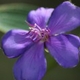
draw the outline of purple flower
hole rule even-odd
[[[74,29],[78,26],[80,26],[80,8],[75,6],[76,5],[71,4],[69,1],[65,1],[54,10],[55,9],[49,8],[38,8],[40,9],[30,11],[27,18],[27,23],[30,27],[30,29],[29,31],[25,30],[12,30],[8,32],[3,36],[2,41],[2,48],[6,56],[7,56],[10,58],[12,58],[20,56],[18,60],[15,64],[13,69],[14,75],[16,79],[17,80],[41,80],[41,79],[44,75],[45,74],[47,65],[46,60],[44,54],[44,48],[46,48],[48,49],[50,53],[58,63],[60,65],[64,67],[65,68],[69,68],[74,67],[78,64],[79,60],[79,55],[78,57],[79,50],[79,46],[80,42],[79,37],[76,36],[71,34],[64,34],[65,32],[70,31]]]

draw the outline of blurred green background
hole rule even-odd
[[[28,29],[28,27],[25,22],[26,17],[28,12],[33,9],[35,9],[41,6],[46,7],[54,7],[54,8],[64,1],[66,0],[0,0],[0,38],[2,37],[5,32],[11,29],[16,28]],[[44,77],[43,80],[80,80],[80,63],[74,68],[69,69],[65,69],[59,66],[53,58],[47,53],[45,54],[47,59],[48,65],[47,72]],[[12,72],[12,68],[14,64],[17,59],[8,59],[3,53],[1,49],[0,50],[0,80],[14,80],[13,74]],[[77,28],[77,29],[69,33],[77,34],[76,35],[80,36],[80,27]],[[80,6],[80,1],[78,0],[72,0],[72,3],[77,4],[75,5]]]

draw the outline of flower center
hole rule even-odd
[[[32,27],[30,27],[29,35],[31,39],[35,42],[39,41],[43,41],[43,42],[47,40],[48,40],[48,39],[50,36],[50,30],[47,28],[42,29],[36,24]]]

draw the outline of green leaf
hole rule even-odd
[[[19,28],[24,29],[28,29],[28,26],[25,22],[27,15],[29,11],[37,8],[37,6],[34,6],[26,4],[8,4],[4,5],[1,5],[0,8],[0,31],[5,32],[6,32],[11,29]]]

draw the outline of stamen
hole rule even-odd
[[[43,42],[47,40],[49,38],[50,34],[50,30],[47,28],[41,29],[41,27],[39,27],[35,22],[34,26],[33,26],[26,21],[27,24],[30,25],[30,30],[28,34],[29,34],[30,38],[31,39],[35,42],[39,41],[40,40]]]
[[[40,30],[41,32],[41,28],[35,23],[34,27]]]
[[[31,24],[25,20],[26,24],[31,27],[35,26]]]

